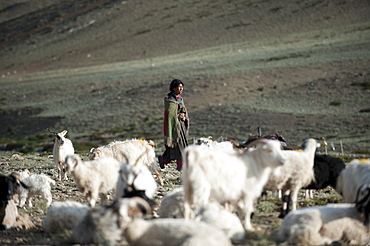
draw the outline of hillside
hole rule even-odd
[[[46,133],[47,127],[58,131],[69,127],[72,141],[95,141],[87,136],[112,133],[114,138],[142,137],[161,142],[162,99],[167,92],[169,83],[174,78],[179,78],[185,82],[184,98],[190,111],[191,126],[190,131],[191,137],[207,136],[233,138],[243,141],[260,126],[265,134],[279,132],[290,142],[299,146],[306,137],[325,137],[338,148],[341,141],[346,152],[370,153],[369,111],[370,63],[370,2],[365,0],[352,1],[346,0],[323,1],[319,0],[293,1],[238,0],[234,1],[165,0],[161,1],[67,0],[37,1],[15,0],[0,4],[0,56],[1,120],[0,137],[7,139]]]

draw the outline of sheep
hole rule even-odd
[[[312,190],[323,189],[329,186],[335,189],[337,185],[337,180],[342,170],[346,168],[346,166],[343,160],[339,158],[328,155],[323,155],[315,154],[314,161],[314,180],[307,186],[303,187],[303,189],[306,189],[306,198],[312,198]]]
[[[356,197],[355,198],[356,191],[361,185],[366,184],[370,184],[370,159],[353,159],[341,173],[338,179],[336,190],[342,195],[345,202],[350,203],[354,202]]]
[[[282,190],[283,198],[283,205],[281,213],[279,217],[282,218],[288,213],[289,209],[289,204],[292,200],[292,210],[296,210],[296,206],[298,194],[299,190],[303,187],[308,185],[314,178],[314,173],[313,169],[314,163],[314,156],[317,146],[316,140],[311,138],[312,139],[307,139],[304,143],[304,149],[301,151],[296,151],[286,150],[281,152],[286,160],[285,164],[279,168],[281,173],[277,175],[273,172],[268,179],[268,182],[265,184],[264,189],[269,190]]]
[[[155,148],[155,143],[150,140],[148,141],[140,139],[129,139],[131,140],[119,141],[114,141],[105,146],[101,146],[97,148],[92,148],[89,152],[88,156],[90,160],[96,159],[102,156],[109,156],[114,158],[121,163],[125,162],[132,162],[136,161],[140,155],[145,152],[145,154],[140,158],[140,162],[144,163],[149,169],[152,173],[156,175],[159,181],[160,185],[163,185],[163,179],[157,164],[156,159],[154,148]]]
[[[67,170],[71,172],[73,176],[77,186],[78,190],[83,193],[88,201],[88,205],[91,207],[94,207],[97,199],[100,197],[102,206],[106,204],[108,199],[108,192],[116,188],[120,166],[119,162],[115,159],[111,157],[102,157],[96,160],[83,162],[78,154],[74,154],[66,157]]]
[[[179,187],[174,189],[168,193],[164,196],[159,207],[157,211],[158,216],[162,218],[184,218],[184,191],[183,187]]]
[[[221,204],[225,203],[229,203],[236,208],[241,221],[244,214],[244,227],[248,230],[253,230],[250,220],[250,216],[253,210],[253,203],[257,197],[259,197],[266,182],[271,172],[279,166],[283,165],[284,160],[279,142],[274,140],[258,140],[254,142],[255,148],[250,148],[241,153],[234,150],[213,150],[207,147],[203,146],[192,145],[185,148],[184,157],[185,162],[182,179],[185,193],[184,213],[186,219],[194,218],[193,209],[197,212],[200,208],[212,200]]]
[[[59,132],[53,132],[48,128],[46,129],[55,136],[55,141],[53,149],[53,160],[56,165],[58,169],[58,180],[61,181],[63,176],[64,180],[68,180],[67,173],[66,171],[65,173],[65,162],[66,156],[75,154],[74,153],[74,148],[72,143],[69,139],[65,137],[68,131],[64,130],[58,133]]]
[[[145,152],[140,156],[139,156],[135,163],[128,163],[122,164],[119,173],[116,190],[115,199],[118,199],[124,197],[131,197],[138,196],[144,198],[150,205],[154,205],[153,199],[157,191],[157,184],[147,166],[139,160],[146,154]]]
[[[301,245],[318,245],[331,244],[332,242],[342,240],[351,244],[364,245],[370,243],[369,229],[370,195],[370,185],[362,185],[358,191],[355,203],[329,204],[325,206],[308,207],[290,212],[285,218],[278,233],[280,240],[284,241],[288,241],[288,244]]]
[[[42,225],[43,230],[48,233],[59,233],[65,230],[73,230],[77,225],[84,217],[91,208],[87,206],[75,201],[57,201],[53,202],[49,209],[47,210],[47,214],[43,220]]]
[[[28,171],[19,172],[19,174],[22,178],[24,183],[30,188],[26,189],[20,186],[15,190],[19,197],[18,207],[23,207],[27,201],[28,207],[32,207],[32,197],[36,195],[40,195],[47,201],[46,206],[48,207],[52,204],[51,184],[55,185],[55,181],[48,176],[44,174],[35,174],[29,175]]]

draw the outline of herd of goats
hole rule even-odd
[[[165,246],[232,245],[247,241],[245,231],[255,231],[250,219],[256,202],[264,191],[281,191],[282,206],[280,216],[283,219],[278,234],[279,242],[285,242],[289,245],[327,245],[337,242],[356,245],[370,245],[370,159],[355,159],[346,164],[340,158],[315,153],[320,141],[312,138],[306,139],[301,147],[289,148],[285,140],[276,136],[272,137],[260,136],[237,146],[229,141],[213,141],[207,138],[201,138],[184,150],[181,177],[182,185],[165,195],[156,210],[154,200],[158,186],[165,184],[157,161],[154,142],[140,139],[117,141],[90,150],[87,161],[83,161],[79,155],[75,154],[72,142],[66,138],[67,131],[53,132],[49,130],[54,136],[53,160],[58,169],[58,180],[68,180],[67,172],[71,174],[78,189],[86,198],[87,204],[82,204],[76,201],[52,201],[51,184],[55,185],[55,181],[45,174],[31,174],[28,170],[0,175],[0,230],[7,230],[14,228],[27,228],[27,217],[18,212],[18,207],[32,207],[32,197],[39,194],[46,200],[48,209],[42,224],[43,230],[48,233],[59,233],[65,230],[72,230],[70,242],[81,244],[114,245]],[[310,190],[325,188],[330,185],[343,197],[344,203],[330,204],[297,209],[298,192],[302,189]],[[114,190],[113,202],[109,202],[109,195]]]

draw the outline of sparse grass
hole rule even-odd
[[[329,105],[334,106],[339,106],[343,103],[340,101],[333,101],[329,103],[331,104]]]

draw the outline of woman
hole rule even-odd
[[[158,159],[161,169],[172,160],[176,160],[177,164],[177,170],[181,171],[182,167],[182,152],[188,144],[187,138],[188,136],[189,123],[189,119],[187,111],[182,97],[181,97],[184,87],[182,80],[174,79],[170,84],[170,91],[164,99],[164,121],[163,125],[164,141],[166,149],[162,156],[159,156]]]

